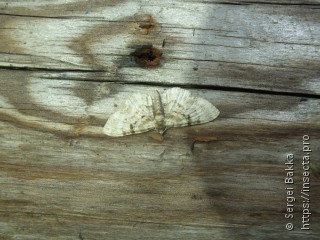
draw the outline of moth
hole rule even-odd
[[[116,137],[147,132],[154,129],[162,135],[168,128],[188,126],[210,122],[219,116],[219,110],[208,101],[202,98],[192,96],[190,92],[177,87],[166,90],[161,95],[158,91],[154,91],[151,95],[137,93],[130,97],[122,108],[111,115],[107,121],[103,129],[103,133],[107,135]]]

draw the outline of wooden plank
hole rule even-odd
[[[320,46],[319,9],[315,6],[283,6],[263,4],[259,5],[207,4],[199,2],[190,2],[168,6],[168,2],[143,4],[128,2],[97,4],[87,14],[83,4],[78,6],[84,11],[79,15],[68,18],[56,18],[49,15],[56,9],[69,11],[66,5],[50,5],[35,1],[39,6],[32,8],[29,16],[17,16],[6,13],[0,16],[1,27],[0,32],[0,67],[51,70],[70,72],[76,78],[83,78],[84,72],[95,73],[93,80],[158,83],[183,85],[187,84],[217,87],[231,87],[260,90],[309,94],[319,94],[319,74]],[[131,54],[136,49],[144,45],[152,45],[162,51],[161,66],[155,69],[141,68],[135,62]],[[8,11],[13,11],[20,6],[4,7]],[[39,10],[49,17],[38,17]],[[76,1],[69,4],[73,7]],[[25,10],[27,6],[21,6]]]
[[[124,103],[128,95],[138,92],[148,92],[158,88],[153,86],[123,85],[124,84],[84,81],[80,81],[41,79],[34,78],[27,81],[19,80],[28,76],[25,72],[21,71],[9,71],[10,75],[2,70],[0,77],[1,85],[4,86],[1,90],[1,96],[3,97],[2,106],[10,111],[16,108],[22,113],[28,113],[28,111],[39,111],[41,106],[41,115],[35,115],[41,117],[48,118],[52,120],[69,124],[81,123],[81,118],[86,118],[90,117],[90,124],[99,125],[103,124],[110,114],[117,110],[118,106]],[[310,98],[280,96],[274,95],[267,95],[221,91],[214,91],[214,94],[203,95],[224,111],[220,114],[237,119],[231,125],[235,126],[243,117],[245,121],[254,120],[262,116],[262,119],[273,121],[277,124],[277,121],[296,124],[303,123],[309,124],[306,128],[317,127],[318,113],[318,106],[319,100]],[[202,89],[203,93],[211,91]],[[52,116],[52,112],[57,113]]]
[[[279,3],[275,0],[235,1],[202,0],[176,1],[83,1],[79,0],[57,1],[14,1],[0,1],[0,239],[319,239],[320,164],[317,158],[320,154],[319,77],[320,43],[319,12],[320,0],[286,0]],[[155,132],[118,138],[108,137],[102,133],[102,128],[109,116],[121,106],[130,95],[137,92],[149,93],[155,90],[162,91],[173,86],[188,88],[193,95],[205,98],[217,106],[221,113],[217,120],[204,125],[172,129],[167,130],[163,139]],[[155,57],[132,53],[150,44],[162,52],[160,65],[151,69],[138,64]],[[294,219],[286,219],[291,198],[285,188],[294,186]],[[303,201],[310,201],[311,216],[303,213]],[[310,220],[310,230],[302,230],[302,216]],[[294,154],[293,172],[286,163],[289,153]],[[294,174],[294,184],[284,184],[288,172]],[[284,227],[291,221],[295,230],[289,231]],[[310,190],[310,199],[304,199],[307,195],[301,190]],[[311,152],[303,152],[303,147],[310,147]],[[309,173],[308,180],[302,176]]]
[[[146,5],[152,5],[155,7],[159,6],[168,7],[175,7],[183,4],[196,3],[208,5],[254,5],[261,4],[266,5],[285,6],[300,5],[298,6],[308,5],[317,7],[320,3],[320,0],[283,0],[280,2],[276,0],[257,0],[253,1],[245,0],[189,0],[190,1],[177,0],[173,2],[169,0],[165,0],[155,3],[151,1],[139,1],[109,0],[107,1],[93,0],[89,3],[85,1],[75,0],[71,0],[67,1],[63,0],[58,0],[53,2],[43,1],[30,1],[11,0],[10,2],[4,1],[0,1],[0,9],[1,13],[6,14],[33,16],[56,17],[73,16],[77,16],[85,14],[97,14],[108,8],[116,8],[119,6],[123,7],[141,6],[142,8]]]
[[[1,77],[1,88],[0,129],[1,198],[0,205],[1,233],[4,238],[27,239],[75,239],[80,236],[84,239],[121,238],[191,239],[228,238],[236,239],[240,234],[244,238],[260,238],[266,235],[288,239],[294,236],[302,238],[306,233],[298,229],[291,236],[284,228],[286,221],[284,217],[286,203],[284,186],[286,154],[293,152],[296,156],[294,170],[297,195],[302,185],[302,171],[301,164],[303,135],[309,134],[314,161],[319,152],[319,99],[304,99],[294,97],[192,89],[192,93],[210,100],[221,110],[221,116],[215,121],[205,125],[168,130],[162,143],[158,141],[154,132],[121,138],[105,137],[101,132],[106,119],[123,101],[125,97],[135,92],[150,92],[159,87],[59,80],[31,79],[19,82],[17,75],[8,80]],[[309,239],[316,239],[320,234],[318,209],[320,204],[316,199],[320,198],[317,163],[313,161],[311,175],[312,189],[312,230],[308,231]],[[301,224],[301,198],[297,197],[294,224],[299,229]]]

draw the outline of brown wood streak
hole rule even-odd
[[[81,36],[74,39],[70,46],[74,50],[84,56],[83,61],[94,69],[102,69],[113,72],[114,71],[117,78],[117,68],[125,64],[130,66],[134,66],[133,59],[130,59],[130,53],[133,53],[136,45],[142,45],[140,46],[156,44],[160,46],[163,40],[162,34],[150,34],[155,30],[159,29],[159,25],[153,19],[151,15],[147,14],[144,14],[131,17],[122,18],[119,22],[103,23],[93,27]],[[121,51],[125,54],[121,54],[116,58],[115,62],[119,61],[119,64],[112,67],[108,66],[105,61],[102,61],[97,58],[95,53],[92,52],[92,41],[98,41],[102,39],[104,40],[122,34],[134,35],[132,42]],[[140,32],[147,30],[148,37],[146,37],[144,32]]]
[[[215,136],[194,136],[190,138],[189,143],[191,151],[193,151],[194,147],[196,143],[208,143],[213,141],[217,141],[219,139]]]
[[[35,130],[36,131],[41,131],[53,133],[57,134],[61,134],[67,137],[79,137],[80,135],[89,136],[103,136],[102,132],[101,127],[90,126],[86,126],[83,124],[75,124],[75,125],[60,123],[54,123],[46,122],[46,119],[33,119],[26,115],[20,114],[19,112],[9,109],[0,109],[0,113],[3,118],[19,127],[22,127]]]
[[[213,239],[318,239],[320,235],[320,201],[320,164],[316,157],[320,155],[319,82],[319,55],[318,1],[286,0],[281,3],[275,0],[237,1],[202,0],[176,1],[120,1],[110,0],[76,1],[48,3],[37,1],[8,1],[0,6],[0,239]],[[188,88],[194,95],[209,100],[222,112],[215,121],[202,125],[170,129],[162,136],[153,131],[138,135],[114,138],[102,134],[102,128],[107,119],[129,95],[137,92],[146,93],[165,90],[172,85]],[[302,183],[302,135],[310,135],[311,158],[310,171],[311,193],[311,230],[307,232],[300,231],[302,206],[299,196]],[[295,229],[292,233],[285,230],[286,203],[284,186],[285,170],[285,158],[288,153],[295,153]],[[161,53],[161,64],[156,68],[142,68],[133,60],[132,53],[146,45],[156,47]]]
[[[42,5],[40,9],[38,3],[42,2],[36,1],[27,3],[24,5],[20,5],[15,6],[15,2],[9,2],[1,9],[3,13],[9,12],[7,13],[18,15],[46,17],[65,17],[63,16],[69,17],[70,13],[75,15],[88,13],[91,11],[97,11],[104,8],[116,6],[127,2],[127,0],[110,0],[106,1],[96,0],[92,0],[89,5],[86,0],[79,0],[75,2],[66,3],[64,2],[60,4],[48,4]]]

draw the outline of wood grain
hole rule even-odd
[[[64,1],[0,1],[0,239],[316,239],[320,238],[319,215],[320,143],[319,19],[320,1],[259,1],[89,1],[71,0]],[[113,138],[102,134],[102,128],[109,116],[120,107],[130,95],[137,92],[148,93],[155,90],[163,91],[173,86],[188,88],[193,95],[207,99],[222,112],[217,120],[207,124],[168,130],[163,138],[154,132],[118,138]],[[303,168],[303,138],[310,135],[310,166],[311,230],[301,231]],[[285,230],[286,218],[285,162],[288,153],[294,153],[294,184],[296,201],[294,205],[294,231]],[[151,45],[162,52],[160,65],[155,67],[141,67],[133,59],[132,52],[142,47]]]
[[[214,87],[234,87],[238,88],[297,93],[319,94],[319,38],[320,30],[318,5],[305,6],[295,5],[250,5],[206,4],[197,2],[177,3],[168,7],[168,2],[143,4],[136,2],[119,2],[107,1],[104,6],[102,1],[98,1],[94,4],[72,1],[69,5],[57,3],[50,5],[35,1],[36,6],[28,7],[27,16],[4,14],[0,15],[2,26],[0,30],[0,60],[0,66],[31,69],[63,71],[66,75],[72,74],[72,79],[137,82],[189,85],[198,85]],[[152,70],[139,68],[130,55],[136,48],[151,44],[163,51],[162,67]],[[69,7],[77,11],[82,10],[81,16],[59,17],[50,16],[55,10],[60,12],[67,11]],[[24,11],[27,6],[4,7],[2,11],[18,11],[21,7]],[[40,11],[49,17],[38,16]],[[49,78],[54,75],[45,74]],[[151,26],[149,30],[144,27]]]

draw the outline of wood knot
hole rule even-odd
[[[146,45],[148,46],[143,46],[137,49],[132,53],[131,54],[134,58],[135,62],[141,67],[155,67],[160,65],[160,61],[161,59],[162,53],[159,49],[155,48],[151,45]]]

